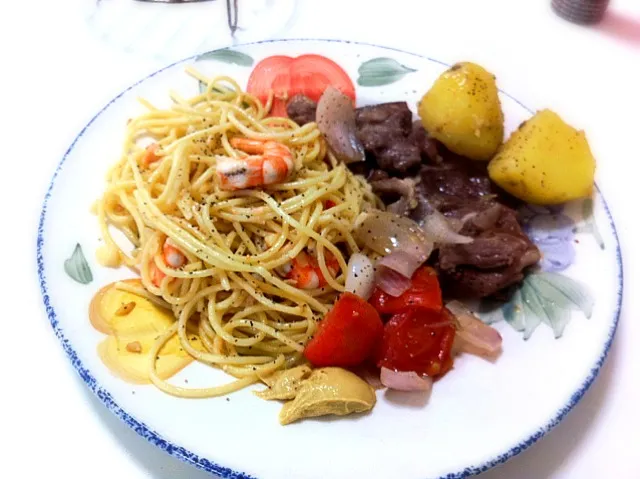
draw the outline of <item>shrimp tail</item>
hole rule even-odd
[[[240,158],[220,158],[216,166],[216,171],[221,188],[225,190],[235,190],[269,185],[285,181],[294,169],[294,165],[292,153],[286,145],[272,140],[257,140],[235,137],[230,140],[231,145],[235,148],[251,155]]]

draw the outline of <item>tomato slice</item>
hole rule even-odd
[[[370,357],[374,348],[379,342],[383,333],[383,325],[379,315],[373,307],[363,299],[352,293],[344,292],[333,307],[320,323],[314,336],[307,345],[304,351],[304,355],[314,366],[323,367],[329,366],[344,367],[357,366]]]
[[[399,297],[395,297],[388,294],[378,288],[375,289],[369,301],[380,314],[396,314],[407,310],[418,309],[430,310],[438,312],[442,309],[442,296],[437,275],[434,269],[427,267],[421,267],[413,275],[411,285],[409,289]]]
[[[451,354],[455,333],[455,328],[451,319],[446,313],[427,310],[408,310],[394,315],[385,326],[382,341],[377,352],[377,366],[400,371],[413,371],[417,373],[434,377],[440,377],[450,370],[453,365]]]
[[[261,101],[263,105],[266,105],[271,90],[274,90],[274,101],[270,111],[272,116],[286,116],[286,103],[291,86],[289,71],[293,58],[281,55],[268,57],[260,61],[253,70],[249,78],[247,86],[247,91],[255,96]]]
[[[313,100],[317,102],[328,86],[333,86],[352,99],[355,106],[355,86],[346,72],[336,63],[332,60],[323,56],[315,54],[307,54],[297,57],[290,67],[291,82],[292,88],[296,90],[296,93],[302,93]]]
[[[257,97],[265,105],[268,99],[270,91],[274,91],[274,99],[268,116],[286,117],[286,104],[289,98],[301,93],[317,102],[326,88],[331,85],[338,89],[351,98],[355,102],[355,86],[345,71],[336,63],[321,55],[309,54],[294,58],[286,56],[274,56],[263,59],[255,67],[250,76],[246,90]]]

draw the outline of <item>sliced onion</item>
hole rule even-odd
[[[383,367],[381,367],[380,378],[383,385],[393,390],[408,391],[430,391],[432,388],[433,382],[431,378],[427,376],[419,376],[416,372],[410,371],[396,371]]]
[[[495,204],[477,214],[473,219],[473,224],[479,228],[485,230],[494,226],[498,220],[502,212],[502,205],[498,204]]]
[[[364,363],[349,369],[354,373],[362,379],[366,381],[370,386],[377,390],[385,388],[380,379],[380,370],[374,365],[370,363]]]
[[[377,269],[381,267],[390,269],[399,273],[404,277],[411,278],[420,265],[424,262],[421,257],[417,257],[407,253],[402,250],[397,250],[381,258],[377,262],[376,267]]]
[[[474,239],[459,234],[446,217],[435,208],[431,204],[427,198],[422,195],[418,198],[419,205],[418,207],[423,216],[420,218],[416,218],[418,224],[423,230],[426,237],[435,243],[446,244],[464,244],[471,243]]]
[[[366,256],[360,253],[356,253],[350,256],[347,268],[348,272],[345,284],[345,290],[354,293],[367,301],[370,297],[375,285],[374,267],[370,259]]]
[[[382,266],[376,266],[376,279],[375,284],[386,293],[392,296],[397,297],[401,295],[411,287],[411,278],[403,275],[389,268]]]
[[[382,289],[386,293],[396,297],[404,293],[411,285],[411,279],[415,271],[420,267],[423,262],[422,258],[411,255],[402,250],[397,250],[379,259],[376,264],[376,285]]]
[[[409,218],[378,210],[374,210],[364,214],[354,232],[356,240],[381,255],[386,255],[398,250],[413,256],[423,262],[427,260],[433,249],[433,243],[426,236],[418,224]]]
[[[328,86],[322,95],[319,101],[316,112],[316,120],[319,130],[324,136],[330,148],[337,158],[345,163],[360,162],[365,161],[365,149],[356,134],[355,111],[351,99],[332,86]]]
[[[459,324],[459,328],[457,329],[454,344],[454,350],[457,352],[465,352],[490,359],[495,359],[500,354],[502,346],[502,338],[499,332],[492,327],[484,323],[473,314],[465,305],[458,301],[452,301],[446,304],[447,309],[455,316]]]
[[[462,229],[466,222],[474,218],[479,213],[475,212],[470,212],[465,215],[461,218],[454,218],[448,217],[446,218],[451,228],[454,232],[459,233],[461,229]]]
[[[433,243],[425,237],[424,233],[421,229],[413,220],[387,212],[376,210],[366,214],[357,227],[354,233],[357,241],[384,256],[376,263],[376,285],[388,294],[398,297],[411,286],[410,279],[417,268],[429,258],[433,248]]]
[[[405,216],[410,210],[409,202],[406,197],[401,197],[396,201],[392,203],[387,206],[386,211],[400,216]]]
[[[461,235],[454,230],[446,217],[439,212],[435,210],[423,218],[422,226],[428,238],[432,240],[434,243],[445,244],[467,244],[473,242],[473,238],[467,236]]]

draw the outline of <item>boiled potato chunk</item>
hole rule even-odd
[[[514,132],[488,166],[489,176],[499,186],[521,200],[538,205],[549,205],[562,203],[591,195],[594,183],[595,161],[583,131],[579,131],[567,124],[553,111],[546,109],[537,113]]]
[[[504,135],[504,119],[494,76],[479,65],[472,63],[458,63],[444,73],[436,80],[431,88],[423,97],[418,106],[418,113],[426,130],[450,150],[460,155],[477,160],[490,160],[502,143]]]

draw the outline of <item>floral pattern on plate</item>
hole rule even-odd
[[[480,305],[481,316],[488,324],[504,320],[516,330],[522,332],[525,340],[530,338],[540,324],[545,324],[551,328],[556,338],[560,338],[574,310],[580,310],[587,318],[591,317],[594,301],[590,291],[580,282],[559,273],[569,268],[574,262],[576,257],[575,244],[579,241],[576,236],[581,233],[591,233],[601,250],[606,248],[593,217],[593,200],[589,198],[582,201],[581,209],[582,219],[577,224],[567,212],[568,205],[546,206],[526,205],[520,209],[519,214],[525,232],[541,251],[542,257],[537,269],[529,274],[513,292],[508,302],[503,304],[485,300]]]
[[[358,70],[359,76],[357,80],[358,85],[366,87],[371,87],[388,85],[398,81],[408,74],[417,71],[406,66],[391,58],[385,57],[377,57],[364,62],[360,66]]]
[[[81,245],[77,243],[71,256],[64,261],[64,269],[67,275],[79,283],[84,284],[88,284],[94,279],[90,268],[84,255]]]

